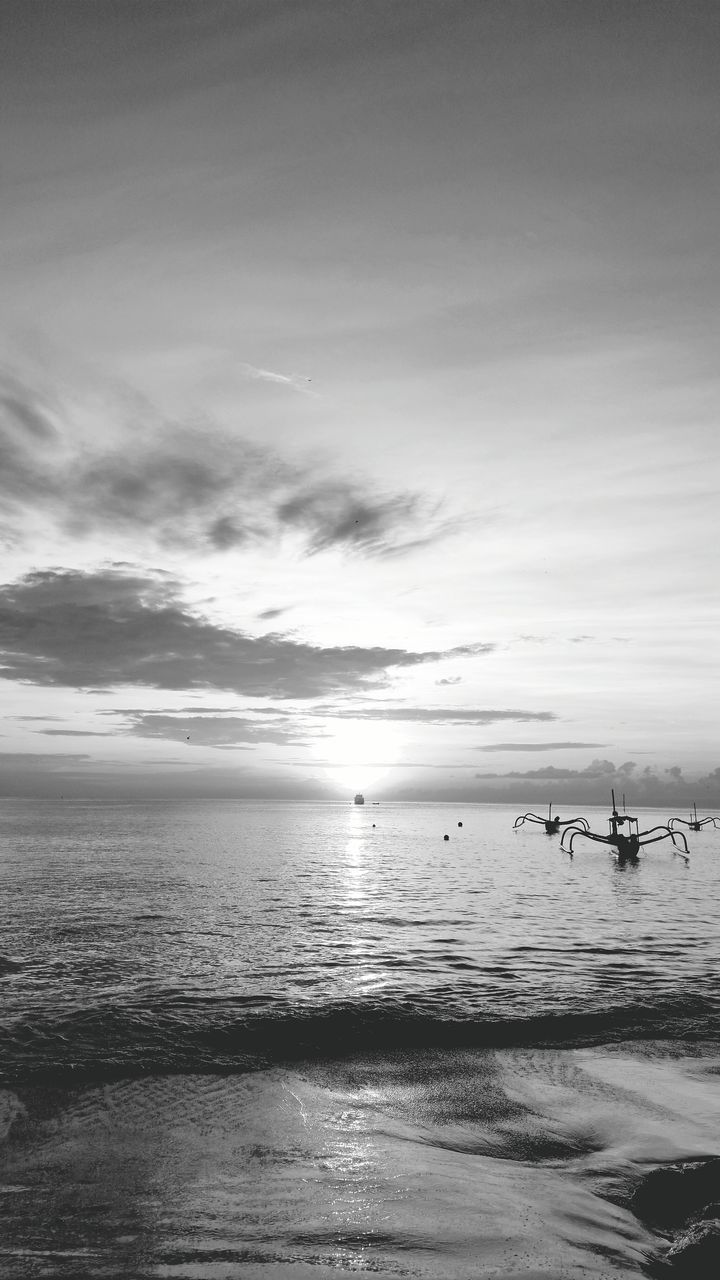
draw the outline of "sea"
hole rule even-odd
[[[720,1197],[720,993],[720,824],[687,833],[687,862],[667,839],[644,846],[637,864],[619,864],[606,844],[577,838],[572,859],[539,822],[513,827],[524,806],[365,802],[132,801],[0,800],[0,1276],[189,1280],[339,1280],[346,1276],[545,1279],[705,1274],[699,1262],[688,1270],[687,1235],[695,1217],[712,1224],[714,1209],[653,1195],[663,1175],[687,1191],[690,1176],[705,1178],[701,1200]],[[594,832],[607,834],[609,807],[580,809]],[[668,811],[637,810],[641,831],[668,822]]]

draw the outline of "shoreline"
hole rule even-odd
[[[67,1089],[0,1091],[6,1134],[0,1145],[1,1202],[0,1259],[22,1261],[18,1274],[66,1276],[147,1275],[216,1280],[237,1276],[319,1277],[370,1270],[376,1275],[546,1277],[607,1275],[606,1260],[612,1258],[613,1275],[700,1275],[697,1248],[713,1248],[713,1218],[706,1216],[704,1244],[687,1238],[706,1206],[699,1203],[708,1189],[720,1197],[720,1046],[655,1041],[584,1048],[524,1048],[359,1054],[342,1060],[306,1061],[241,1075],[152,1076]],[[691,1272],[687,1250],[696,1248]]]

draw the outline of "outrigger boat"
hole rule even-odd
[[[669,819],[668,825],[671,831],[675,829],[676,824],[681,823],[686,826],[691,830],[697,833],[701,832],[704,826],[712,823],[714,827],[718,827],[718,819],[714,816],[708,816],[702,819],[698,819],[696,804],[693,804],[693,812],[690,817],[689,821],[679,817],[673,817]]]
[[[618,861],[637,861],[641,845],[638,818],[625,813],[625,799],[623,795],[623,813],[621,814],[617,811],[613,789],[611,792],[613,808],[611,817],[609,819],[609,831],[608,842],[616,848]],[[627,832],[619,830],[627,824]]]
[[[659,825],[640,832],[638,819],[625,812],[625,799],[623,795],[623,813],[617,810],[614,793],[612,789],[612,812],[609,822],[609,834],[606,836],[586,830],[579,826],[566,828],[560,846],[573,857],[573,842],[579,836],[609,845],[613,848],[617,861],[622,864],[638,862],[640,849],[644,846],[667,838],[671,839],[674,852],[688,863],[688,848],[684,833],[673,830],[669,825]]]
[[[569,826],[573,824],[578,827],[588,829],[589,825],[586,819],[582,817],[562,820],[559,815],[552,816],[552,802],[548,807],[548,817],[544,819],[534,813],[529,812],[516,818],[513,829],[517,829],[527,821],[543,825],[547,835],[557,834],[561,827]]]

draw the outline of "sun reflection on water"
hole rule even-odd
[[[378,994],[388,986],[388,977],[381,973],[380,960],[379,916],[382,910],[382,886],[378,875],[379,849],[375,836],[376,830],[366,809],[358,807],[348,811],[348,836],[345,844],[341,873],[342,880],[339,896],[340,911],[343,918],[347,951],[353,970],[354,984],[359,992]]]

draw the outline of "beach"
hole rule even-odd
[[[366,1271],[383,1276],[501,1276],[521,1280],[542,1276],[637,1276],[663,1257],[678,1234],[675,1223],[644,1224],[633,1210],[633,1196],[651,1169],[720,1155],[720,1058],[699,1045],[691,1055],[656,1044],[601,1049],[468,1052],[368,1058],[308,1064],[236,1076],[158,1077],[69,1092],[3,1095],[7,1129],[2,1168],[1,1266],[7,1276],[173,1276],[187,1278],[336,1276]]]

